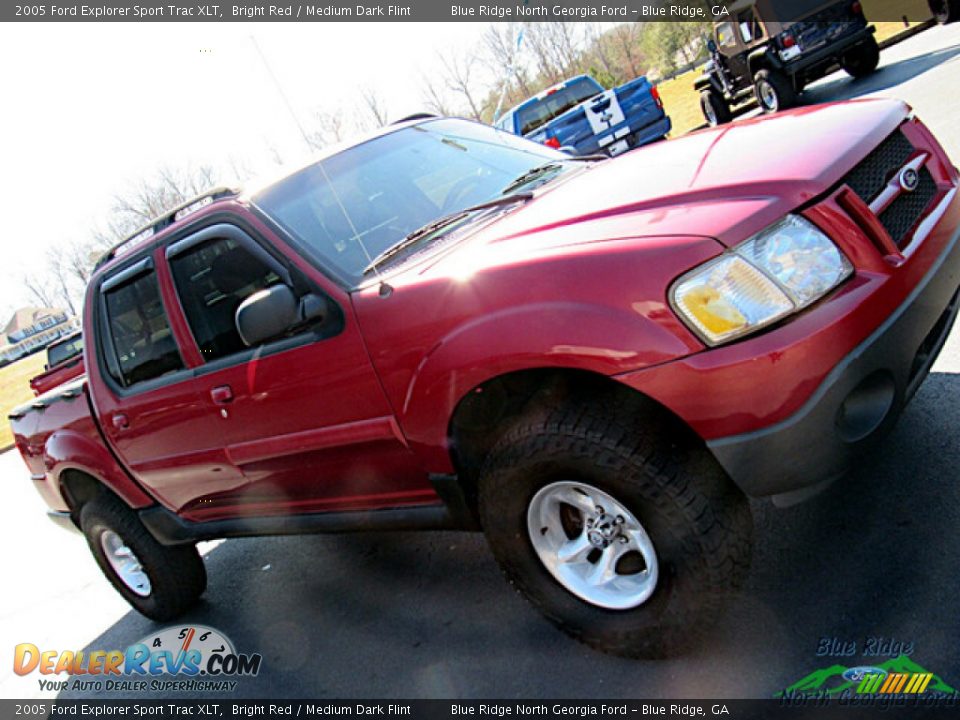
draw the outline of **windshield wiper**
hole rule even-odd
[[[483,210],[526,201],[532,198],[533,194],[528,192],[499,196],[488,201],[480,203],[441,217],[411,232],[402,239],[379,254],[363,269],[363,275],[367,274],[385,261],[401,252],[425,237],[468,217],[472,213]]]
[[[605,155],[590,154],[592,155],[575,156],[571,156],[554,160],[532,168],[526,171],[510,182],[501,192],[507,193],[516,188],[524,185],[554,170],[561,169],[566,162],[590,162],[610,159]]]

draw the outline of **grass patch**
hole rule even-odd
[[[0,431],[0,450],[13,444],[13,436],[7,416],[17,406],[35,397],[29,385],[29,380],[42,372],[47,355],[43,350],[0,369]]]
[[[658,87],[665,110],[671,119],[672,125],[671,137],[677,137],[684,134],[705,123],[699,104],[699,94],[694,90],[693,86],[696,79],[701,73],[701,69],[695,69],[661,83]]]

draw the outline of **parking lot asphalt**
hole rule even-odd
[[[481,534],[457,533],[385,533],[230,540],[203,546],[210,583],[202,602],[183,621],[213,626],[230,637],[238,651],[264,655],[260,675],[242,680],[234,693],[212,693],[204,697],[255,697],[666,698],[768,697],[818,668],[862,660],[863,644],[872,638],[911,644],[911,659],[960,689],[960,620],[955,599],[960,595],[960,482],[960,331],[955,330],[929,377],[887,441],[854,472],[810,501],[784,510],[754,501],[756,553],[748,582],[704,647],[687,656],[669,661],[636,661],[607,656],[585,648],[552,627],[504,582]],[[54,695],[39,688],[38,675],[16,676],[10,663],[15,643],[30,642],[44,649],[120,649],[161,627],[131,611],[101,576],[82,539],[49,524],[16,451],[0,455],[0,528],[5,592],[0,593],[0,654],[0,695],[13,699]],[[810,87],[804,101],[810,103],[872,94],[906,99],[945,144],[955,161],[960,159],[960,24],[932,29],[884,51],[880,72],[860,82],[835,74]],[[823,638],[858,643],[855,658],[817,657]],[[66,690],[60,698],[122,696],[127,694]]]

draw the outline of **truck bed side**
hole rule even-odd
[[[83,356],[79,355],[49,369],[29,380],[35,395],[39,396],[63,384],[82,376],[85,372]]]
[[[71,497],[71,488],[94,481],[112,491],[133,508],[142,508],[155,504],[154,500],[125,472],[106,445],[93,413],[85,378],[80,378],[57,388],[14,410],[10,415],[16,445],[28,468],[35,486],[47,504],[55,511],[74,511],[78,498]]]

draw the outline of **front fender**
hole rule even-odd
[[[432,471],[448,472],[452,470],[446,445],[449,420],[461,399],[479,385],[495,377],[518,371],[542,368],[567,368],[607,375],[617,374],[626,368],[647,367],[690,354],[697,349],[669,328],[676,322],[665,303],[638,301],[630,311],[578,302],[548,301],[507,308],[497,312],[477,317],[453,329],[423,357],[409,383],[401,411],[400,422],[411,446],[420,453]]]

